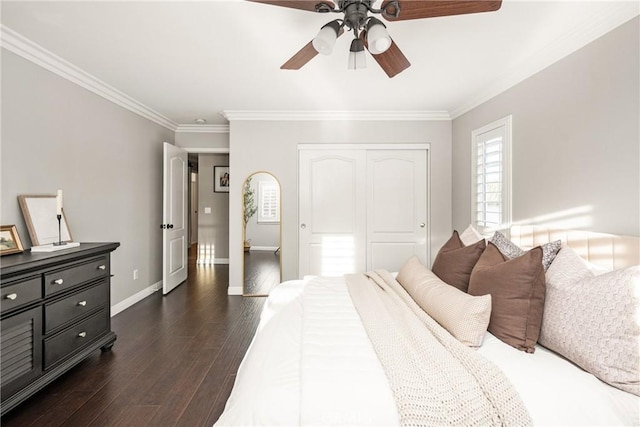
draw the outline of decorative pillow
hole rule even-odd
[[[542,263],[542,249],[537,247],[519,257],[509,260],[504,256],[494,244],[490,242],[472,271],[468,290],[469,294],[478,296],[490,294],[492,298],[492,311],[488,330],[498,338],[517,349],[532,353],[539,336],[544,306],[545,284],[545,278]]]
[[[466,247],[467,246],[471,245],[481,240],[484,240],[484,238],[473,225],[470,224],[460,235],[460,239]]]
[[[432,266],[432,272],[445,282],[459,289],[464,292],[467,292],[471,271],[480,257],[486,246],[484,239],[481,240],[470,246],[465,246],[459,237],[458,232],[454,230],[453,234],[449,240],[442,246],[436,257]]]
[[[500,232],[496,231],[490,240],[490,242],[494,243],[501,253],[509,259],[512,259],[523,255],[526,251],[516,245]],[[545,271],[548,269],[561,247],[561,241],[559,240],[542,245],[541,245],[543,253],[542,262]]]
[[[401,269],[397,277],[398,281],[420,307],[458,340],[468,346],[476,347],[481,345],[488,326],[491,313],[491,297],[487,295],[479,297],[473,297],[445,283],[432,272],[419,262],[418,257],[412,257]]]
[[[595,276],[591,272],[580,257],[570,248],[565,247],[558,254],[547,273],[547,289],[544,313],[539,343],[560,354],[605,382],[615,387],[640,396],[640,326],[636,321],[636,311],[640,303],[640,295],[634,293],[634,287],[640,287],[640,265]]]

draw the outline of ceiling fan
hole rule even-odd
[[[498,10],[501,6],[501,0],[383,0],[380,9],[373,8],[374,0],[334,0],[308,0],[248,0],[253,2],[285,7],[320,13],[343,13],[345,18],[334,20],[323,26],[316,37],[282,65],[281,69],[299,69],[320,53],[328,55],[332,52],[336,39],[344,33],[345,28],[355,34],[351,44],[348,65],[348,69],[357,69],[366,67],[366,56],[364,52],[365,47],[391,79],[411,65],[407,59],[389,35],[384,24],[377,18],[368,14],[378,14],[388,21],[397,21],[493,11]]]

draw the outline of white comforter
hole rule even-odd
[[[290,281],[279,285],[266,301],[256,335],[239,369],[235,384],[224,411],[216,425],[224,426],[271,425],[376,425],[393,426],[399,423],[394,399],[380,364],[357,314],[342,278],[318,278],[308,287],[305,281]],[[539,346],[532,355],[514,349],[487,333],[484,343],[478,351],[500,367],[520,394],[535,424],[541,425],[640,425],[640,398],[609,386],[557,355]]]

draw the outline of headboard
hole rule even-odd
[[[541,226],[519,225],[511,227],[511,240],[520,247],[534,247],[552,241],[559,240],[576,251],[581,257],[594,264],[612,270],[640,264],[640,237],[628,236],[623,236],[585,231],[556,229]]]

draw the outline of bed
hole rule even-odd
[[[638,304],[640,280],[640,252],[638,238],[529,227],[511,229],[510,244],[543,260],[542,250],[526,248],[555,242],[557,249],[544,274],[549,279],[540,336],[562,355],[536,342],[526,349],[506,342],[502,331],[491,326],[493,312],[476,314],[467,324],[446,317],[464,305],[466,317],[478,304],[493,298],[493,310],[498,312],[497,296],[470,296],[477,280],[473,273],[467,293],[450,286],[425,268],[407,262],[398,275],[383,272],[332,278],[312,277],[281,283],[266,300],[256,334],[240,366],[232,392],[216,425],[389,425],[640,425],[640,406],[638,370]],[[581,279],[610,286],[613,281],[606,278],[623,270],[622,283],[632,281],[630,294],[623,295],[625,309],[618,301],[615,312],[634,310],[635,321],[613,324],[616,338],[625,341],[604,345],[582,342],[574,345],[590,358],[593,348],[621,349],[615,363],[623,365],[621,370],[601,372],[577,356],[553,342],[552,320],[557,314],[563,324],[571,322],[563,305],[560,313],[554,313],[553,298],[566,301],[566,289],[550,290],[566,279],[577,254],[590,276],[580,266]],[[393,298],[405,300],[422,323],[415,327],[413,315],[398,314],[384,304],[362,309],[361,289],[376,288],[378,293],[385,285],[398,290]],[[385,330],[395,317],[407,318],[407,329],[418,328],[412,334],[423,334],[422,329],[439,328],[419,336],[417,348],[404,346],[404,334]],[[444,252],[446,245],[466,234],[466,253],[474,245],[495,248],[493,243],[469,240],[468,229],[459,236],[456,231],[441,250],[432,267],[435,272],[441,254],[455,254],[457,250]],[[447,295],[464,298],[464,303],[431,309],[437,295]],[[469,322],[481,324],[486,316],[485,331],[469,335]],[[440,340],[447,351],[427,345],[430,340]],[[582,290],[575,299],[595,300]],[[574,280],[569,291],[577,295],[575,286],[584,286]],[[458,358],[455,362],[443,361],[450,354]],[[424,283],[434,284],[428,295]],[[409,283],[417,277],[421,278],[413,288]],[[582,326],[590,340],[593,332]]]

